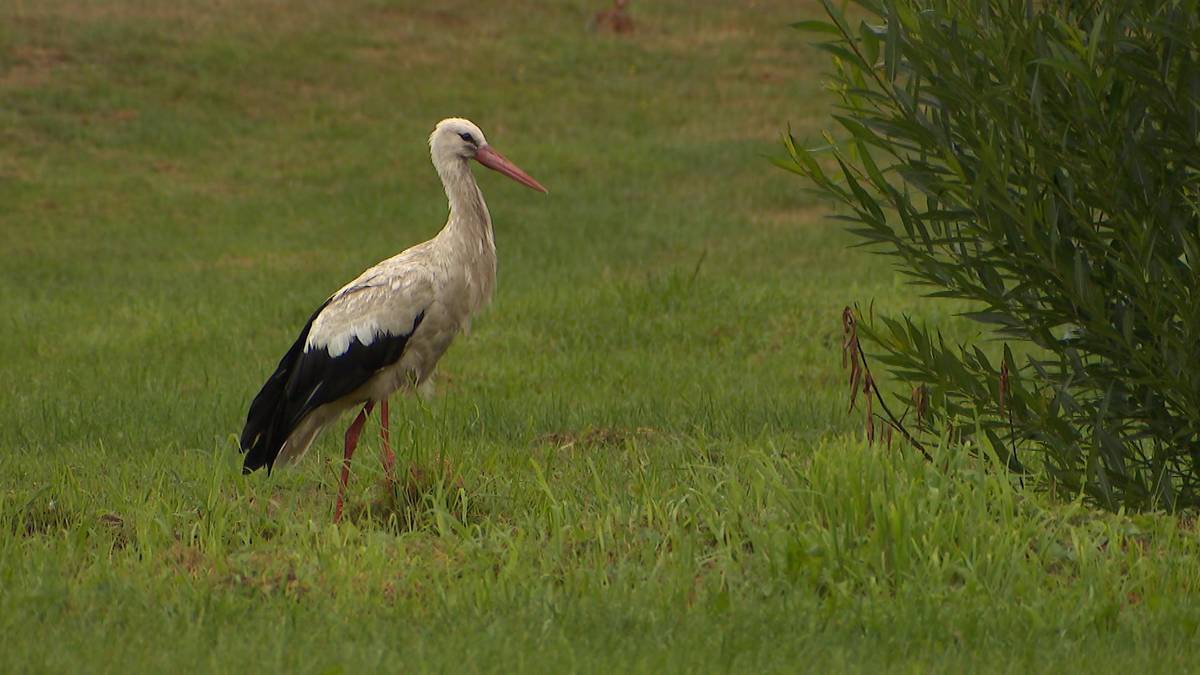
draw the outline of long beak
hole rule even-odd
[[[484,145],[475,153],[475,159],[485,166],[507,176],[524,185],[546,194],[548,190],[537,181],[488,145]]]

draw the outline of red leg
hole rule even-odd
[[[345,451],[333,523],[339,523],[342,514],[344,495],[348,483],[351,460],[357,444],[361,430],[374,405],[374,401],[368,401],[347,430],[345,436]]]
[[[389,489],[394,484],[393,471],[395,456],[390,445],[389,430],[389,412],[388,399],[384,398],[381,402],[381,418],[382,460]]]

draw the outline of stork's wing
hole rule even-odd
[[[395,363],[401,358],[409,338],[420,324],[434,297],[434,276],[423,266],[398,257],[377,265],[337,292],[312,316],[296,341],[252,403],[241,439],[241,447],[247,454],[244,467],[248,470],[272,464],[290,433],[314,409],[348,395],[369,381],[379,370]]]
[[[407,269],[400,273],[384,270],[373,274],[367,273],[334,294],[314,319],[305,344],[305,353],[323,350],[333,359],[347,355],[355,344],[367,346],[377,343],[379,338],[407,336],[411,332],[415,319],[433,302],[433,285],[431,276],[414,269]]]

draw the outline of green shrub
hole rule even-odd
[[[915,435],[966,435],[975,447],[990,447],[1016,467],[1018,458],[1054,489],[1083,492],[1108,508],[1185,508],[1200,502],[1200,284],[1195,273],[1200,254],[1200,18],[1195,1],[1155,0],[1036,2],[1032,0],[856,0],[853,23],[844,9],[824,0],[828,20],[796,24],[821,36],[819,47],[833,56],[832,88],[840,102],[825,147],[809,150],[790,134],[784,139],[790,157],[779,162],[843,205],[853,232],[936,297],[967,301],[969,317],[992,327],[1004,342],[1002,354],[972,346],[948,346],[939,334],[902,317],[861,326],[864,341],[897,378],[912,382],[928,412],[902,422]]]

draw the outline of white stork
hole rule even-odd
[[[394,460],[388,437],[388,397],[398,390],[411,391],[427,380],[456,335],[467,328],[471,317],[488,303],[495,285],[496,257],[490,213],[467,162],[472,159],[535,190],[547,192],[542,185],[489,146],[481,130],[467,119],[453,118],[440,121],[429,138],[432,161],[442,181],[449,203],[449,216],[442,230],[433,238],[373,266],[332,295],[313,314],[251,404],[239,444],[245,455],[243,472],[288,465],[303,456],[322,429],[346,411],[362,404],[362,409],[347,430],[334,522],[340,521],[351,460],[364,422],[376,404],[380,404],[383,464],[390,482]]]

